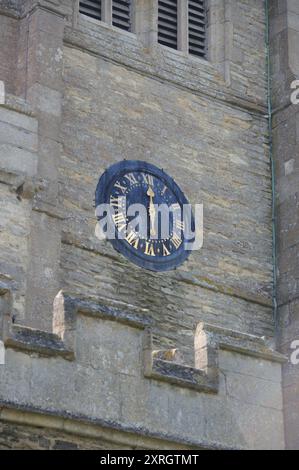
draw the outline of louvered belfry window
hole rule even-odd
[[[158,42],[163,45],[176,49],[177,49],[178,15],[178,11],[177,0],[159,0],[158,5]]]
[[[205,0],[189,0],[189,10],[188,14],[189,26],[188,30],[189,38],[189,53],[201,57],[205,57],[206,51],[206,15]]]
[[[206,58],[207,14],[207,4],[208,0],[158,0],[158,42],[163,45],[202,58]],[[79,9],[80,13],[104,22],[126,31],[132,31],[131,25],[132,13],[132,9],[137,7],[138,0],[83,0],[79,2]]]
[[[79,12],[87,16],[91,17],[95,19],[101,20],[101,0],[85,0],[79,2]]]
[[[131,27],[131,0],[113,0],[112,3],[112,21],[113,25],[124,30],[129,31],[130,31]]]
[[[206,53],[206,0],[158,0],[158,42],[174,49],[178,49],[200,57],[205,57]]]

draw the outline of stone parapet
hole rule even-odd
[[[210,325],[199,324],[195,334],[195,358],[193,366],[186,364],[178,351],[166,351],[156,350],[151,338],[151,321],[143,316],[105,308],[87,300],[71,297],[61,292],[54,301],[53,334],[46,333],[14,324],[4,328],[4,341],[6,345],[6,363],[0,370],[0,400],[4,407],[25,410],[34,425],[34,416],[27,413],[41,406],[42,419],[46,423],[48,414],[62,418],[67,408],[70,419],[82,420],[84,430],[86,420],[96,424],[98,420],[103,420],[124,432],[135,432],[138,436],[147,435],[164,440],[175,442],[174,449],[186,445],[199,448],[284,448],[282,412],[281,381],[281,364],[286,359],[268,347],[263,339]],[[9,385],[13,379],[11,373],[19,376],[19,391],[12,402],[9,391]],[[2,416],[12,416],[13,412],[3,411]],[[138,397],[142,397],[142,407],[137,406]],[[230,431],[227,435],[227,425]]]

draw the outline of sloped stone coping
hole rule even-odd
[[[218,384],[217,380],[210,380],[207,374],[200,370],[189,366],[172,363],[154,358],[150,374],[145,374],[147,377],[171,383],[179,386],[196,390],[208,393],[218,393]]]
[[[80,314],[119,322],[139,329],[144,329],[151,326],[153,322],[150,318],[129,312],[122,311],[118,309],[111,307],[106,306],[93,302],[81,300],[76,300],[76,306],[77,310]]]
[[[220,349],[236,352],[249,356],[255,357],[274,362],[285,363],[287,359],[286,357],[273,349],[267,344],[266,338],[240,332],[233,330],[220,327],[206,323],[199,323],[197,330],[198,335],[201,333],[206,335],[210,335],[216,337],[216,340]]]
[[[74,352],[66,349],[63,342],[58,335],[18,325],[11,325],[9,332],[9,336],[6,337],[4,342],[6,347],[38,353],[43,356],[61,355],[67,359],[74,360]]]

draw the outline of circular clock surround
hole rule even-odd
[[[189,204],[187,199],[179,187],[170,176],[166,174],[164,170],[160,169],[154,165],[146,162],[134,160],[124,160],[109,167],[101,176],[96,189],[95,202],[97,207],[102,204],[110,204],[111,198],[119,197],[125,195],[129,203],[149,204],[149,190],[150,188],[155,196],[155,204],[179,205],[182,212],[184,205]],[[147,240],[139,240],[139,243],[130,244],[126,239],[117,237],[109,240],[113,246],[115,250],[123,255],[132,262],[142,268],[158,272],[171,270],[176,268],[186,260],[190,254],[190,250],[186,250],[184,235],[182,231],[181,238],[181,244],[176,247],[171,237],[168,239]],[[184,213],[184,224],[188,224],[192,231],[194,230],[194,220],[191,210]]]

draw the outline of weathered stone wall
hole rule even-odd
[[[5,203],[1,263],[0,294],[3,323],[2,336],[7,347],[6,365],[0,369],[1,421],[25,423],[25,413],[49,414],[79,421],[77,433],[81,437],[84,421],[101,423],[122,433],[151,435],[157,439],[156,449],[175,441],[175,449],[181,445],[204,447],[282,448],[284,444],[280,374],[282,359],[257,338],[241,334],[248,333],[273,339],[272,290],[271,177],[269,159],[266,80],[265,9],[259,0],[210,0],[210,61],[204,61],[160,46],[138,34],[127,33],[78,15],[78,1],[20,1],[15,68],[15,93],[26,100],[10,106],[8,97],[0,115],[5,147],[1,157],[0,191]],[[94,191],[99,177],[106,167],[124,158],[145,160],[164,168],[178,183],[192,203],[204,203],[204,247],[177,270],[162,275],[141,270],[117,254],[110,245],[95,239]],[[202,321],[239,331],[219,333],[215,364],[210,364],[210,348],[203,347],[194,355],[194,337],[196,326]],[[60,288],[87,303],[75,326],[67,322],[74,315],[66,308],[53,326],[53,300]],[[146,366],[143,357],[142,334],[135,323],[148,325],[154,338],[154,348],[178,347],[183,356],[182,363],[161,361],[149,347]],[[19,429],[16,446],[29,446],[25,429]],[[7,417],[7,407],[20,409],[18,417]],[[25,144],[30,136],[34,140],[34,148],[28,149]],[[49,434],[50,447],[60,438]],[[219,383],[209,380],[216,371]],[[56,428],[63,433],[65,421]],[[135,405],[142,395],[142,408]],[[33,440],[40,434],[32,429]],[[27,425],[35,422],[31,415]]]
[[[269,336],[274,335],[271,308],[271,192],[266,120],[263,115],[266,103],[265,46],[261,39],[265,31],[264,11],[257,2],[244,1],[222,6],[211,0],[211,9],[218,7],[217,15],[211,16],[211,23],[226,26],[221,37],[229,43],[223,55],[227,66],[223,76],[217,64],[196,59],[160,46],[146,49],[136,36],[78,16],[75,3],[66,1],[51,12],[30,10],[31,2],[21,10],[16,84],[21,96],[25,96],[35,111],[39,121],[39,130],[37,176],[43,183],[43,191],[38,193],[31,219],[31,233],[27,250],[28,264],[26,307],[26,323],[47,329],[51,329],[51,306],[53,298],[61,286],[74,293],[149,312],[156,320],[158,331],[163,330],[166,343],[179,342],[188,349],[196,323],[203,320],[244,331]],[[143,159],[164,167],[180,185],[192,203],[204,203],[204,248],[191,256],[190,261],[175,272],[160,276],[137,269],[114,252],[110,246],[97,241],[94,234],[93,198],[97,180],[106,167],[122,158]],[[254,23],[254,34],[246,27],[249,19]],[[251,46],[254,37],[257,42],[255,49]],[[60,238],[63,242],[60,263]],[[63,14],[67,24],[63,30]],[[36,252],[43,252],[42,260]]]
[[[265,150],[266,124],[262,119],[157,81],[152,78],[143,77],[118,65],[114,65],[81,51],[64,48],[64,66],[65,87],[62,130],[63,152],[60,168],[61,192],[64,208],[68,215],[63,226],[62,270],[65,288],[77,294],[100,298],[104,302],[118,302],[151,312],[160,329],[176,336],[193,329],[200,319],[245,331],[261,334],[272,334],[271,301],[271,269],[270,184],[268,154]],[[94,234],[95,225],[92,204],[97,180],[105,168],[123,158],[145,160],[164,168],[180,185],[191,202],[204,204],[204,247],[200,252],[192,254],[188,263],[176,271],[164,274],[153,274],[135,267],[114,252],[112,247],[96,241]]]
[[[265,77],[264,10],[255,2],[238,2],[230,12],[233,29],[231,66],[231,85],[228,89],[216,69],[210,64],[161,47],[145,52],[133,35],[110,29],[81,16],[75,29],[67,28],[64,52],[64,91],[62,129],[63,150],[60,166],[61,195],[67,217],[63,225],[62,267],[64,287],[69,291],[99,299],[104,303],[120,305],[149,312],[155,319],[158,331],[163,331],[166,344],[190,345],[196,323],[203,320],[244,331],[269,336],[273,334],[271,303],[272,264],[271,227],[271,191],[269,158],[267,144],[267,122],[255,104],[266,105]],[[200,252],[192,254],[189,261],[177,271],[159,275],[140,270],[115,253],[111,246],[98,242],[94,236],[94,217],[91,203],[98,178],[105,168],[123,158],[145,160],[164,168],[180,184],[191,203],[204,203],[204,247]],[[231,95],[242,97],[246,105],[240,101],[230,106]],[[254,23],[254,34],[246,26],[249,15]],[[220,99],[215,99],[214,92],[218,87]],[[247,110],[249,99],[254,110]],[[255,39],[255,50],[251,43]]]
[[[299,6],[298,2],[290,0],[272,2],[271,12],[271,55],[273,94],[273,146],[276,174],[277,240],[277,265],[278,283],[277,294],[280,334],[280,340],[282,351],[290,357],[293,351],[291,347],[292,342],[299,339],[298,276],[298,184],[299,180],[298,175],[299,162],[298,158],[299,144],[299,106],[291,103],[291,83],[299,77],[298,59],[299,55]],[[287,446],[294,449],[299,449],[299,400],[298,390],[299,382],[299,366],[289,362],[284,368],[285,425]]]
[[[28,240],[30,233],[30,220],[32,207],[31,198],[34,192],[34,180],[37,170],[37,145],[38,140],[37,133],[38,124],[36,119],[22,100],[18,101],[7,95],[5,105],[0,106],[0,188],[0,205],[1,209],[0,230],[0,249],[1,253],[0,272],[0,281],[9,283],[13,292],[14,300],[13,315],[21,321],[25,319],[26,278],[28,259]]]
[[[200,324],[195,336],[193,350],[193,364],[187,365],[181,363],[152,350],[144,318],[96,310],[87,303],[79,304],[76,317],[71,321],[74,306],[65,298],[62,312],[57,305],[56,315],[63,314],[66,322],[71,323],[74,339],[75,357],[64,358],[62,348],[54,344],[55,336],[46,338],[40,335],[38,342],[32,329],[21,329],[15,325],[5,329],[6,358],[5,365],[0,367],[0,419],[28,423],[28,413],[41,414],[40,423],[47,423],[43,415],[49,415],[48,426],[68,430],[67,420],[75,420],[79,436],[84,432],[84,422],[114,430],[118,433],[138,434],[157,439],[155,448],[168,440],[171,447],[176,443],[199,448],[234,448],[277,449],[285,447],[282,416],[281,368],[282,357],[272,351],[259,338]],[[8,412],[14,406],[20,413]],[[13,388],[17,378],[18,388]],[[69,331],[70,325],[66,323],[65,328]],[[83,427],[80,434],[80,419]]]
[[[125,444],[118,445],[112,442],[89,437],[83,438],[66,433],[62,431],[52,431],[46,428],[41,427],[25,426],[14,423],[0,423],[0,450],[112,450],[123,449],[131,450],[135,448],[123,445]]]
[[[0,80],[5,81],[7,92],[11,93],[15,93],[15,84],[17,57],[18,39],[18,32],[19,22],[15,17],[16,11],[13,7],[17,2],[11,2],[9,6],[7,2],[0,2],[0,8],[3,8],[2,12],[0,15],[0,42],[1,46],[0,51]]]

